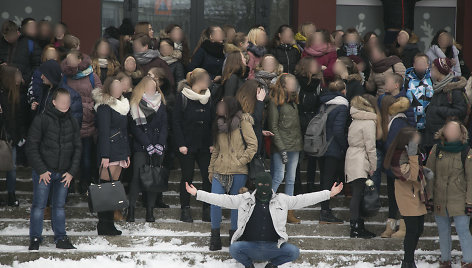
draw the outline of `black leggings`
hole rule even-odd
[[[145,203],[147,207],[153,207],[156,201],[158,194],[157,192],[146,192],[142,190],[140,177],[139,174],[139,168],[146,164],[150,156],[145,152],[135,152],[132,159],[133,163],[133,176],[130,183],[129,190],[129,207],[135,207],[136,203],[138,197],[140,192],[143,192],[143,199],[145,195],[146,197]]]
[[[339,174],[343,172],[342,160],[330,156],[326,156],[321,158],[320,168],[321,170],[320,185],[321,183],[321,190],[330,190],[335,182],[343,181],[343,175]],[[321,202],[321,206],[322,210],[330,210],[329,200]]]
[[[359,178],[349,183],[351,190],[352,195],[350,203],[350,219],[353,220],[358,220],[360,217],[360,208],[363,197],[363,194],[365,186],[366,178]]]
[[[208,149],[204,150],[200,150],[196,152],[188,152],[187,155],[184,155],[179,152],[177,153],[179,156],[182,174],[182,177],[180,183],[180,196],[181,208],[190,207],[190,194],[186,192],[185,182],[192,183],[194,175],[195,163],[196,161],[199,168],[202,179],[202,187],[204,191],[211,192],[211,184],[208,178],[209,175],[208,170],[211,155]],[[210,205],[204,202],[202,207],[207,207]]]
[[[397,218],[398,212],[398,208],[395,195],[395,177],[392,177],[387,175],[387,185],[388,205],[388,218],[395,219]]]
[[[404,240],[404,262],[414,262],[414,253],[418,243],[419,239],[423,232],[424,226],[424,215],[420,216],[404,216],[403,218],[405,222],[406,228],[406,234]]]

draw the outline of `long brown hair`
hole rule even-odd
[[[145,76],[136,86],[133,90],[132,93],[130,103],[132,105],[138,105],[142,98],[144,94],[147,83],[148,83],[152,82],[156,84],[156,89],[161,95],[161,103],[166,104],[165,98],[163,93],[157,83],[157,81],[148,76]]]
[[[321,84],[323,85],[324,84],[324,80],[321,69],[321,67],[319,73],[310,73],[310,66],[313,61],[317,62],[316,61],[313,57],[305,57],[301,59],[300,59],[295,68],[295,75],[300,76],[308,78],[308,84],[310,84],[312,79],[317,78],[321,80]]]
[[[218,28],[222,29],[221,28],[220,26],[210,26],[203,30],[200,36],[200,38],[193,52],[192,57],[196,52],[199,48],[200,48],[202,44],[205,40],[209,40],[211,35],[214,31],[214,30]]]
[[[286,79],[291,78],[297,81],[294,75],[288,73],[284,73],[279,76],[275,84],[270,91],[269,94],[270,99],[278,106],[282,105],[286,102],[293,102],[298,105],[299,101],[298,96],[298,92],[294,93],[290,96],[289,97],[285,89],[286,85]]]
[[[120,64],[117,59],[109,42],[106,38],[101,38],[96,41],[96,42],[93,48],[91,56],[92,62],[92,67],[95,73],[100,77],[101,73],[101,69],[99,64],[98,47],[101,43],[105,43],[108,45],[109,49],[109,54],[107,58],[108,62],[107,69],[107,76],[111,76],[116,74],[119,70],[120,68]]]
[[[388,130],[388,126],[390,122],[390,117],[389,110],[390,106],[396,102],[397,100],[396,98],[390,95],[386,95],[382,98],[381,102],[381,106],[380,113],[381,111],[382,129],[383,135],[382,140],[385,141],[387,140]]]
[[[242,61],[242,55],[240,51],[232,51],[234,52],[230,52],[226,58],[226,61],[222,76],[222,84],[224,84],[231,76],[231,75],[236,73],[241,70],[241,74],[243,77],[246,71],[246,66]]]
[[[257,100],[256,98],[258,86],[258,82],[255,80],[247,80],[238,90],[236,94],[236,98],[240,104],[243,112],[246,113],[252,114],[254,111],[255,105]]]
[[[388,149],[384,160],[383,165],[385,169],[390,169],[393,156],[396,150],[405,150],[405,148],[413,137],[418,133],[416,129],[412,127],[403,127],[399,132],[393,141]]]
[[[6,65],[0,65],[0,86],[8,92],[8,102],[12,108],[9,115],[13,117],[15,114],[15,110],[20,101],[20,87],[16,85],[16,75],[19,70],[15,67],[10,66]]]

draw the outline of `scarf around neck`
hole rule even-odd
[[[229,122],[223,117],[218,117],[217,122],[218,132],[221,133],[229,133],[240,127],[241,118],[242,114],[242,111],[238,111],[231,119],[231,122]]]
[[[148,50],[144,52],[140,52],[134,53],[134,57],[136,58],[137,63],[143,65],[148,63],[152,61],[152,60],[161,56],[159,51],[158,50],[148,49]]]
[[[194,91],[191,88],[185,87],[182,90],[182,94],[189,99],[195,101],[199,101],[201,104],[206,105],[208,102],[211,95],[211,94],[210,90],[206,89],[204,94],[199,94]]]
[[[469,145],[466,143],[462,143],[461,141],[457,141],[455,142],[449,142],[439,143],[438,146],[439,150],[442,151],[454,153],[461,152]]]
[[[444,79],[438,82],[435,82],[433,85],[433,89],[434,93],[438,93],[442,91],[446,85],[450,83],[454,78],[455,77],[453,73],[449,73]]]
[[[172,65],[170,64],[174,63],[178,61],[178,59],[172,56],[162,56],[161,54],[160,58],[168,64],[166,65]]]
[[[146,118],[153,114],[157,112],[160,107],[161,103],[161,95],[159,92],[155,92],[157,93],[151,96],[147,96],[145,93],[138,105],[132,105],[131,108],[131,114],[133,119],[136,123],[136,125],[143,125],[147,124],[147,122]]]
[[[99,58],[98,61],[99,67],[102,68],[108,68],[108,60],[105,58]]]
[[[376,73],[383,73],[393,66],[394,65],[402,61],[401,60],[399,57],[395,56],[390,56],[378,61],[372,64],[372,70]]]
[[[306,47],[304,51],[308,54],[315,57],[319,57],[335,51],[336,51],[336,47],[330,44],[323,44],[319,45],[313,45],[309,47]]]
[[[87,68],[82,71],[76,73],[72,78],[72,79],[77,80],[88,76],[93,73],[93,68],[90,64]]]
[[[219,58],[224,58],[224,44],[222,43],[217,42],[213,42],[209,40],[205,40],[201,45],[202,49],[203,49],[209,54],[214,57]]]

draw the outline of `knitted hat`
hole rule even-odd
[[[57,86],[60,82],[62,78],[62,75],[61,68],[58,62],[54,60],[48,60],[40,65],[38,69],[41,73],[43,75],[55,86]]]
[[[119,28],[120,34],[123,35],[133,35],[134,33],[134,26],[132,24],[131,20],[127,18],[123,19],[122,23]]]
[[[434,67],[435,65],[441,74],[448,75],[451,71],[453,66],[452,61],[448,58],[437,58],[433,61]]]

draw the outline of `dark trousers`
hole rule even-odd
[[[93,137],[85,137],[81,139],[82,141],[81,167],[80,182],[85,185],[89,185],[90,184],[92,180],[93,160],[94,159],[93,154],[93,148],[95,145],[93,139]]]
[[[404,240],[404,262],[414,262],[414,253],[416,249],[419,239],[423,232],[424,226],[424,215],[420,216],[404,216],[403,218],[405,222],[406,228],[406,234]]]
[[[340,170],[343,170],[342,166],[343,161],[334,157],[326,156],[321,158],[320,166],[323,166],[322,170],[320,182],[321,186],[321,190],[331,190],[334,183],[342,180],[343,176],[340,177]],[[321,203],[322,210],[330,210],[329,200],[328,200]]]
[[[395,177],[390,176],[389,173],[391,172],[387,172],[387,185],[388,205],[388,217],[392,219],[396,219],[398,214],[398,208],[395,195]]]
[[[190,194],[188,194],[185,187],[185,183],[187,182],[190,184],[193,182],[195,163],[196,162],[199,168],[202,179],[202,187],[204,191],[211,192],[211,184],[208,178],[209,175],[208,170],[211,155],[208,148],[204,150],[199,150],[195,152],[189,152],[185,155],[178,153],[180,161],[182,176],[180,183],[180,196],[181,208],[190,207]],[[204,202],[203,205],[204,207],[208,207],[210,205]]]
[[[135,152],[133,158],[133,175],[130,183],[129,194],[129,203],[130,207],[135,207],[136,203],[138,197],[140,192],[144,192],[142,191],[141,182],[139,175],[139,168],[146,164],[149,159],[149,155],[145,152]],[[146,198],[146,206],[154,206],[158,193],[156,192],[150,192],[145,192]]]
[[[362,202],[364,189],[365,187],[366,178],[359,178],[349,183],[351,190],[352,195],[350,203],[350,219],[353,220],[358,220],[360,217],[360,207]]]

